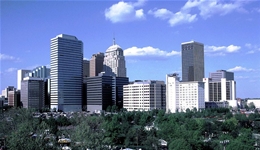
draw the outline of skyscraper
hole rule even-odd
[[[103,71],[103,65],[104,57],[104,53],[98,52],[100,53],[94,54],[93,54],[90,60],[90,77],[98,76],[99,73]]]
[[[89,70],[90,66],[90,61],[88,60],[83,60],[83,77],[89,77],[90,72],[90,68]]]
[[[109,47],[106,51],[104,60],[104,64],[103,71],[104,71],[106,75],[111,76],[122,77],[126,77],[125,56],[124,58],[124,56],[123,51],[121,47],[115,43],[115,41],[114,39],[113,45]]]
[[[74,36],[61,34],[51,39],[51,74],[50,72],[51,78],[51,108],[55,108],[59,110],[66,111],[77,111],[82,110],[82,105],[81,107],[82,99],[82,94],[83,72],[83,43]]]
[[[204,77],[204,45],[201,43],[193,41],[189,41],[191,42],[186,42],[181,44],[182,46],[182,80],[183,82],[190,81],[202,81],[202,80]]]

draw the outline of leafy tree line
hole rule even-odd
[[[249,114],[248,118],[245,114],[237,113],[233,115],[228,108],[208,109],[198,111],[195,109],[191,110],[187,109],[186,113],[181,112],[177,113],[166,113],[162,110],[155,110],[144,112],[137,111],[129,112],[124,110],[120,111],[115,108],[111,109],[114,113],[103,113],[100,115],[86,116],[77,114],[70,118],[63,117],[44,119],[46,118],[33,118],[33,110],[21,109],[12,109],[0,115],[0,136],[6,137],[6,145],[8,149],[56,149],[60,148],[57,142],[59,136],[65,135],[73,141],[70,146],[74,149],[114,149],[122,147],[135,148],[140,148],[150,150],[165,148],[160,144],[163,140],[167,142],[168,148],[172,150],[189,149],[199,150],[222,149],[224,145],[220,144],[221,141],[228,140],[230,142],[224,146],[228,150],[256,149],[254,147],[256,140],[252,138],[252,133],[259,133],[260,129],[260,115],[256,113]],[[58,126],[72,126],[72,128],[65,130],[59,130]],[[47,128],[50,134],[46,133]]]

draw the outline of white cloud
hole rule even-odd
[[[191,11],[192,8],[197,8],[200,12],[200,16],[206,19],[216,14],[223,15],[227,15],[225,14],[231,13],[231,12],[236,10],[241,11],[242,8],[241,7],[243,3],[240,1],[236,1],[229,3],[224,3],[223,1],[217,0],[187,0],[189,1],[183,6],[182,11],[187,11],[187,12]]]
[[[174,26],[180,24],[189,23],[193,22],[197,20],[196,15],[197,14],[192,15],[188,13],[181,12],[181,11],[174,13],[166,9],[159,9],[155,10],[149,10],[148,14],[151,14],[155,16],[153,17],[159,18],[164,20],[168,20],[169,24],[172,26]]]
[[[249,72],[254,71],[254,69],[250,69],[240,66],[236,66],[236,67],[229,69],[226,71],[237,72]]]
[[[180,55],[180,52],[174,51],[169,52],[161,50],[157,48],[154,48],[150,46],[148,46],[146,47],[140,48],[136,47],[132,47],[124,50],[124,55],[127,56],[154,56],[159,57],[157,56],[164,57],[172,56],[176,55]]]
[[[252,43],[246,43],[245,46],[248,50],[249,49],[247,53],[248,54],[252,54],[258,51],[260,51],[260,46],[251,44]]]
[[[10,73],[17,71],[17,68],[7,68],[9,69],[5,70],[5,72]]]
[[[205,53],[209,53],[207,54],[211,53],[213,55],[223,56],[227,53],[231,53],[238,52],[241,48],[242,47],[233,45],[225,46],[207,46],[207,45],[203,48],[205,48]]]
[[[164,20],[168,20],[169,24],[173,26],[180,24],[189,23],[195,22],[198,18],[198,14],[196,13],[193,14],[191,13],[193,9],[199,10],[199,14],[202,18],[206,19],[212,16],[217,14],[221,15],[225,15],[232,12],[236,10],[240,12],[244,12],[247,11],[242,8],[242,4],[245,2],[240,1],[236,1],[228,3],[226,3],[220,0],[188,0],[185,4],[179,11],[175,13],[168,10],[164,8],[160,9],[150,10],[149,9],[148,14],[150,14],[157,18],[163,19]]]
[[[143,5],[145,1],[144,0],[140,0],[135,3],[127,2],[125,2],[121,1],[116,4],[113,5],[109,8],[105,10],[105,15],[106,19],[110,20],[112,23],[123,22],[127,22],[135,20],[141,20],[145,18],[145,16],[143,12],[143,9],[137,9],[135,8]]]
[[[6,60],[19,61],[20,59],[13,56],[8,55],[0,53],[0,60]]]

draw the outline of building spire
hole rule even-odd
[[[113,45],[116,45],[115,38],[113,38]]]
[[[113,31],[113,45],[116,45],[115,38],[115,33]]]

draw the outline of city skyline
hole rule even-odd
[[[260,53],[260,33],[259,29],[260,23],[260,1],[216,1],[165,1],[161,2],[157,1],[81,1],[49,1],[45,2],[41,1],[1,1],[1,51],[0,55],[1,65],[1,91],[8,86],[16,86],[17,80],[17,70],[22,69],[32,69],[39,66],[50,66],[50,39],[59,34],[65,34],[74,35],[83,42],[84,59],[90,59],[92,55],[101,52],[105,53],[106,49],[113,44],[113,38],[115,38],[118,44],[123,49],[126,62],[127,74],[130,81],[137,80],[161,80],[165,81],[165,75],[174,72],[181,74],[181,43],[194,40],[204,44],[205,68],[205,77],[209,77],[209,73],[218,70],[226,70],[234,72],[237,91],[237,97],[243,98],[252,97],[260,97],[259,89],[260,83],[260,63],[259,59]]]

